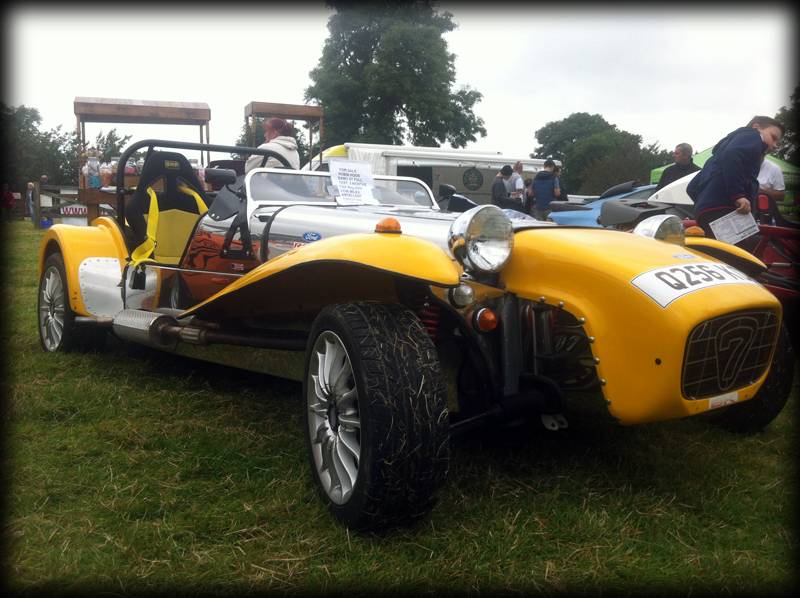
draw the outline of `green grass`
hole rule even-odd
[[[450,475],[432,514],[416,526],[380,535],[356,535],[337,525],[318,499],[306,466],[299,384],[113,342],[103,353],[44,354],[38,344],[36,328],[36,251],[41,234],[26,223],[6,224],[6,300],[3,307],[5,359],[6,571],[10,587],[17,590],[138,592],[172,590],[221,593],[354,591],[455,592],[667,592],[783,593],[792,588],[796,573],[797,382],[787,409],[763,434],[740,438],[693,419],[622,428],[578,407],[566,431],[550,433],[530,425],[495,433],[476,433],[454,440]],[[577,404],[597,397],[573,396]]]

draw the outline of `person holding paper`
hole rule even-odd
[[[756,201],[759,186],[757,178],[764,155],[774,150],[784,133],[784,126],[776,119],[766,116],[754,116],[747,125],[731,132],[714,146],[711,157],[707,160],[700,172],[691,180],[687,188],[687,192],[694,202],[698,223],[708,237],[716,238],[709,223],[735,211],[741,214],[750,214],[751,204]]]

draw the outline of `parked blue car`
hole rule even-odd
[[[628,181],[612,187],[596,198],[590,198],[581,202],[555,201],[550,203],[551,211],[549,218],[560,225],[566,225],[596,227],[601,227],[600,218],[603,205],[608,201],[624,199],[628,200],[649,198],[656,191],[656,184],[637,186],[637,181]]]

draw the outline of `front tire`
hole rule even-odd
[[[331,306],[320,312],[313,325],[308,344],[303,392],[306,399],[306,437],[312,475],[324,501],[335,517],[347,527],[360,530],[383,528],[416,520],[429,512],[435,501],[435,493],[445,479],[449,461],[449,427],[445,388],[435,349],[426,331],[414,314],[402,306],[373,303],[356,303]]]
[[[769,373],[765,381],[756,395],[751,399],[743,403],[732,405],[718,414],[714,414],[711,420],[714,424],[736,433],[749,434],[760,432],[778,416],[786,404],[792,388],[795,364],[794,352],[786,326],[782,325]]]

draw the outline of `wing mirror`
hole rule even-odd
[[[445,199],[451,197],[456,192],[456,188],[452,185],[446,184],[439,184],[439,195],[441,199]]]

